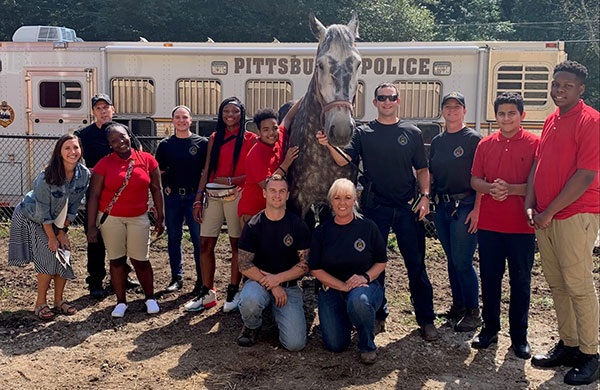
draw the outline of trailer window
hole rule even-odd
[[[80,83],[75,81],[44,81],[39,83],[39,102],[41,107],[47,108],[76,109],[80,108],[82,103],[82,88]]]
[[[518,93],[523,97],[525,106],[543,106],[547,105],[549,96],[550,68],[545,66],[535,65],[514,64],[508,65],[499,66],[497,74],[495,97],[505,92],[513,92]]]
[[[145,78],[113,78],[111,82],[113,101],[116,114],[145,114],[152,115],[155,111],[155,89],[154,80]]]
[[[189,107],[193,115],[214,116],[218,115],[218,108],[222,99],[222,89],[221,82],[217,80],[203,79],[179,79],[177,82],[177,105],[185,105]]]
[[[249,80],[246,84],[246,107],[248,115],[252,116],[257,110],[265,108],[270,108],[277,110],[285,103],[292,99],[292,89],[291,82],[287,81],[271,80]]]
[[[440,117],[440,107],[442,86],[440,82],[436,81],[395,81],[394,83],[397,87],[399,92],[400,100],[398,111],[398,117],[405,119],[436,119]]]

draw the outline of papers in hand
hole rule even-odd
[[[64,249],[59,247],[56,252],[56,257],[59,262],[65,269],[69,266],[70,266],[70,252],[68,249]]]

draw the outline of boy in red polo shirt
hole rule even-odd
[[[290,166],[297,157],[299,148],[295,147],[290,148],[284,156],[284,151],[286,132],[286,128],[293,119],[298,106],[296,104],[288,113],[279,127],[277,120],[279,115],[272,109],[268,108],[257,111],[253,119],[258,129],[259,139],[246,156],[246,177],[241,198],[238,205],[238,215],[243,226],[252,216],[267,207],[263,192],[267,178],[277,173],[285,177]]]
[[[600,221],[600,182],[599,178],[600,128],[600,113],[581,100],[588,72],[584,66],[574,61],[566,61],[555,66],[550,95],[558,109],[546,119],[537,153],[528,182],[526,202],[526,212],[531,224],[535,226],[544,275],[551,289],[557,318],[560,341],[548,353],[534,356],[531,365],[539,367],[574,366],[564,377],[565,383],[572,385],[590,384],[599,379],[599,301],[593,279],[593,263],[592,252]]]
[[[534,257],[535,238],[534,231],[523,214],[527,181],[539,141],[539,137],[524,130],[520,123],[525,117],[523,97],[514,93],[506,93],[497,97],[494,103],[495,115],[500,131],[486,137],[478,144],[473,163],[471,181],[472,188],[482,194],[478,225],[478,237],[484,326],[479,334],[472,340],[472,348],[483,349],[497,342],[500,328],[500,308],[502,291],[502,280],[505,270],[505,264],[508,263],[510,290],[509,324],[512,343],[511,347],[517,357],[528,360],[532,354],[527,339],[531,273]]]

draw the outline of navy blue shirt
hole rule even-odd
[[[312,238],[309,255],[309,269],[314,270],[321,269],[340,280],[345,281],[355,274],[359,275],[368,271],[374,263],[387,263],[387,252],[384,240],[376,224],[368,219],[354,218],[349,224],[343,225],[336,224],[334,219],[330,219],[319,226],[315,231]]]
[[[364,169],[373,183],[376,203],[392,207],[397,207],[404,204],[414,197],[416,182],[413,169],[417,170],[428,167],[421,130],[412,124],[399,122],[391,125],[385,125],[374,120],[365,125],[358,127],[354,132],[351,143],[344,149],[356,164],[362,159]]]

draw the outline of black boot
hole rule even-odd
[[[465,310],[465,314],[461,320],[454,327],[455,331],[460,332],[467,332],[475,330],[482,325],[482,321],[479,308],[469,308]]]
[[[556,367],[561,365],[570,366],[576,366],[579,360],[580,352],[578,347],[566,347],[561,339],[550,351],[544,354],[535,355],[531,360],[531,365],[538,367]]]
[[[165,290],[168,292],[174,292],[180,290],[183,286],[182,276],[179,276],[179,275],[172,279],[170,283]]]
[[[568,371],[564,378],[564,383],[571,385],[584,385],[593,383],[599,379],[599,354],[593,354],[595,355],[580,353],[578,364],[575,367]]]

